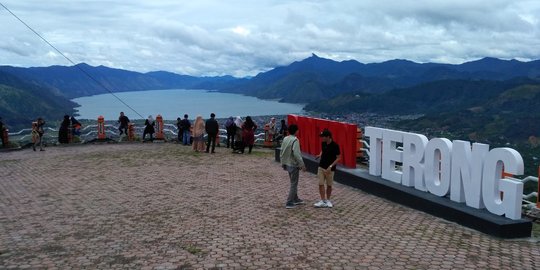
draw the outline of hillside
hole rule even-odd
[[[485,102],[490,98],[496,97],[500,93],[510,88],[527,83],[536,83],[537,81],[522,78],[505,81],[467,80],[444,80],[426,83],[412,87],[396,89],[379,94],[368,94],[361,92],[354,92],[338,95],[333,98],[308,104],[304,109],[311,111],[334,113],[369,112],[384,114],[421,114],[433,112],[438,112],[453,111],[468,108]]]
[[[540,136],[540,106],[540,83],[533,84],[524,84],[509,88],[503,91],[498,94],[484,99],[480,99],[469,107],[461,106],[452,111],[433,111],[422,117],[416,120],[405,121],[398,123],[399,127],[415,130],[432,130],[449,131],[461,137],[473,140],[478,140],[487,141],[492,143],[503,144],[507,142],[524,142],[529,140],[531,136],[536,137]]]
[[[76,104],[72,102],[63,96],[51,89],[22,81],[15,77],[0,71],[0,116],[2,116],[6,124],[12,129],[29,128],[32,121],[41,116],[46,119],[57,120],[62,119],[64,114],[73,114]]]

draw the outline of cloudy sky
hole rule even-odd
[[[506,59],[533,60],[540,59],[540,0],[405,0],[401,1],[385,0],[292,0],[229,0],[225,1],[211,0],[161,0],[157,1],[139,0],[120,1],[34,0],[0,0],[8,8],[76,63],[85,62],[91,65],[102,65],[142,72],[163,70],[192,75],[223,75],[248,76],[309,57],[312,53],[339,61],[353,59],[365,63],[380,62],[398,58],[421,62],[461,63],[488,56]],[[0,6],[0,65],[29,66],[72,65],[57,53]]]

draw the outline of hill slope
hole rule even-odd
[[[8,127],[17,129],[22,128],[29,128],[31,122],[40,116],[46,119],[57,120],[62,118],[64,114],[73,114],[73,108],[77,105],[55,91],[51,89],[37,85],[25,82],[9,74],[0,71],[0,113]]]

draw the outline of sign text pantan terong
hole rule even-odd
[[[406,186],[442,197],[449,194],[452,201],[463,203],[470,207],[481,209],[485,208],[490,212],[497,215],[503,215],[510,219],[517,220],[521,218],[521,202],[523,191],[523,183],[502,177],[503,169],[507,173],[514,175],[522,175],[524,171],[524,163],[522,157],[516,150],[509,148],[495,148],[489,151],[489,145],[478,143],[474,143],[458,140],[451,141],[444,138],[434,138],[429,141],[425,135],[373,127],[366,127],[364,134],[370,138],[370,155],[369,174]],[[397,149],[398,144],[402,144],[402,150]],[[401,170],[395,164],[402,163]]]

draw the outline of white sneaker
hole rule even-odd
[[[326,207],[331,208],[333,207],[333,205],[331,201],[330,200],[326,200],[325,205],[326,203]]]
[[[327,207],[326,203],[322,200],[321,200],[313,205],[315,206],[313,207],[318,208],[323,208]]]

